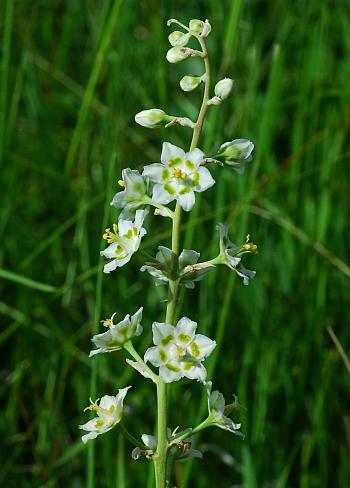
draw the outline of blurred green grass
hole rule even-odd
[[[247,410],[242,412],[244,442],[220,430],[207,430],[198,443],[204,452],[204,462],[195,461],[191,467],[175,466],[173,476],[175,486],[268,488],[350,486],[349,374],[325,327],[332,327],[346,353],[349,349],[349,246],[347,236],[349,216],[349,146],[350,2],[310,1],[207,0],[202,2],[113,0],[16,2],[5,0],[1,3],[0,143],[1,187],[0,235],[1,397],[1,454],[0,483],[10,487],[107,487],[152,486],[152,470],[145,461],[130,461],[131,446],[115,430],[84,447],[76,426],[87,418],[81,413],[89,397],[110,394],[123,385],[132,383],[127,421],[133,434],[152,433],[155,393],[125,365],[123,353],[88,361],[91,334],[98,329],[98,321],[116,311],[123,316],[143,303],[145,332],[138,343],[142,353],[149,343],[151,322],[164,316],[163,291],[153,287],[150,278],[139,272],[143,255],[137,254],[130,265],[109,276],[103,276],[98,256],[103,228],[118,216],[109,206],[122,167],[141,168],[143,164],[158,160],[163,139],[187,148],[190,135],[184,127],[151,132],[134,124],[134,114],[144,108],[158,107],[194,118],[201,94],[182,94],[177,84],[183,74],[199,70],[196,60],[170,66],[164,58],[168,46],[166,20],[173,17],[185,22],[192,18],[209,18],[214,29],[208,40],[215,81],[226,75],[236,79],[236,94],[225,104],[210,111],[201,144],[207,151],[228,140],[245,136],[256,143],[255,159],[243,176],[216,168],[216,186],[204,194],[183,226],[184,247],[197,249],[207,259],[217,250],[216,222],[225,220],[237,242],[249,231],[260,250],[259,256],[247,259],[247,266],[257,270],[257,276],[247,288],[225,269],[214,273],[183,297],[181,313],[198,321],[202,332],[216,338],[222,349],[206,363],[215,383],[227,398],[235,392]],[[171,426],[189,427],[206,407],[198,384],[184,383],[171,388]],[[170,240],[168,223],[152,218],[142,247],[149,253]]]

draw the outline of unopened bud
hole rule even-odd
[[[195,33],[200,35],[202,31],[204,26],[204,22],[201,20],[196,19],[192,19],[189,23],[189,29]]]
[[[193,50],[187,48],[181,47],[174,47],[170,49],[169,49],[166,56],[167,60],[171,63],[176,63],[181,61],[191,56]]]
[[[192,19],[189,24],[189,29],[194,33],[203,37],[205,37],[209,34],[211,30],[211,26],[208,20],[204,22],[201,20],[196,19]]]
[[[186,34],[180,31],[175,31],[170,34],[168,38],[171,45],[175,47],[181,47],[185,46],[188,42],[191,36],[191,34],[190,33],[186,33]]]
[[[135,115],[135,122],[144,127],[151,128],[156,128],[162,126],[162,122],[167,121],[167,114],[163,110],[159,109],[151,109],[145,110],[140,112]]]
[[[181,79],[180,84],[181,89],[187,92],[190,91],[194,90],[201,82],[201,77],[192,75],[186,75]]]
[[[225,78],[221,80],[215,85],[214,91],[216,96],[222,100],[225,100],[229,96],[232,91],[234,83],[232,79],[228,78]]]

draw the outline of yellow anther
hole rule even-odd
[[[104,326],[109,328],[113,326],[114,326],[114,324],[113,320],[116,314],[116,312],[110,317],[112,318],[102,320],[100,321],[103,325]]]
[[[182,169],[176,168],[174,169],[173,170],[173,175],[175,178],[182,179],[186,178],[186,173],[181,170]]]
[[[97,409],[101,407],[98,406],[98,403],[100,399],[99,397],[94,403],[90,397],[89,402],[90,400],[90,405],[85,408],[84,411],[84,412],[88,410],[99,410]]]
[[[253,254],[257,254],[258,253],[257,248],[257,246],[253,243],[247,243],[243,246],[245,250]]]
[[[102,237],[110,244],[117,241],[117,238],[118,228],[117,224],[113,224],[113,230],[114,232],[111,231],[110,228],[105,229],[105,232]]]
[[[125,184],[123,180],[121,179],[119,180],[118,181],[118,185],[124,188],[125,186]]]

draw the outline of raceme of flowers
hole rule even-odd
[[[145,222],[152,206],[156,215],[174,220],[179,206],[188,213],[196,204],[196,193],[202,193],[214,186],[215,181],[208,167],[213,163],[215,172],[225,165],[241,174],[252,159],[254,145],[250,140],[239,138],[224,143],[215,151],[206,155],[198,148],[187,151],[168,142],[162,144],[160,160],[147,165],[141,170],[125,168],[118,183],[122,189],[113,196],[111,205],[119,211],[118,221],[102,235],[108,245],[100,254],[108,260],[102,270],[108,274],[127,264],[140,247],[142,238],[146,235]],[[143,306],[132,315],[127,314],[120,322],[115,320],[116,313],[102,322],[107,330],[92,337],[94,348],[88,357],[124,349],[131,357],[125,361],[145,378],[150,379],[159,387],[185,378],[201,382],[207,388],[208,404],[208,418],[194,428],[178,432],[178,428],[163,435],[167,442],[166,450],[178,461],[201,457],[201,453],[191,448],[191,436],[203,428],[214,426],[241,436],[240,423],[235,423],[229,416],[238,406],[237,402],[227,405],[223,396],[219,391],[212,391],[212,382],[206,381],[207,372],[203,363],[216,347],[216,342],[203,334],[197,333],[197,323],[187,317],[183,317],[176,323],[152,322],[153,345],[146,350],[143,357],[135,350],[133,342],[143,331],[142,321]],[[141,266],[141,271],[147,271],[155,280],[155,285],[170,285],[170,302],[173,285],[192,288],[218,265],[223,264],[242,278],[245,286],[255,275],[255,271],[244,268],[241,261],[245,253],[257,254],[257,246],[250,241],[249,235],[243,245],[236,245],[229,239],[227,227],[221,223],[216,226],[219,233],[219,255],[207,261],[199,262],[200,252],[184,248],[179,254],[160,244],[155,257]],[[192,19],[187,26],[171,18],[167,25],[177,24],[182,31],[176,30],[169,35],[170,48],[165,56],[170,63],[178,63],[190,57],[207,58],[207,52],[203,45],[212,28],[208,21]],[[131,385],[119,390],[115,396],[106,395],[94,402],[90,398],[90,405],[84,410],[95,411],[97,416],[79,427],[86,432],[82,437],[84,443],[109,431],[121,422],[123,414],[123,402]],[[187,117],[168,114],[158,107],[139,111],[135,117],[136,123],[145,128],[170,127],[175,124],[197,130],[199,118],[196,122]],[[204,108],[216,110],[235,90],[235,82],[230,78],[226,77],[216,82],[212,94],[203,99]],[[131,455],[136,460],[142,455],[149,459],[157,452],[158,437],[144,434]],[[200,74],[187,74],[179,81],[182,91],[190,92],[206,84],[210,79],[210,72]],[[188,48],[189,41],[198,39],[201,50]]]

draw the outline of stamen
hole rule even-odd
[[[119,180],[118,181],[118,185],[124,188],[125,186],[125,184],[123,180],[121,179]]]
[[[258,250],[257,245],[256,246],[253,242],[249,242],[250,238],[250,237],[249,233],[246,237],[246,240],[244,245],[243,246],[244,250],[253,254],[258,254]]]
[[[173,170],[173,176],[176,178],[181,179],[185,179],[187,175],[186,174],[186,173],[181,170],[182,169],[176,168],[174,169]]]
[[[98,410],[99,406],[98,407],[98,403],[100,399],[101,398],[99,398],[95,400],[97,401],[93,402],[90,396],[89,400],[91,404],[84,409],[84,412],[88,410],[94,411],[92,410]]]
[[[100,321],[103,325],[104,326],[110,328],[115,325],[113,321],[114,318],[117,313],[116,311],[111,317],[112,318],[102,320]]]
[[[118,238],[117,234],[118,232],[118,228],[117,224],[113,224],[113,230],[114,232],[111,231],[110,228],[105,229],[105,232],[102,237],[110,244],[114,242],[117,242]]]

